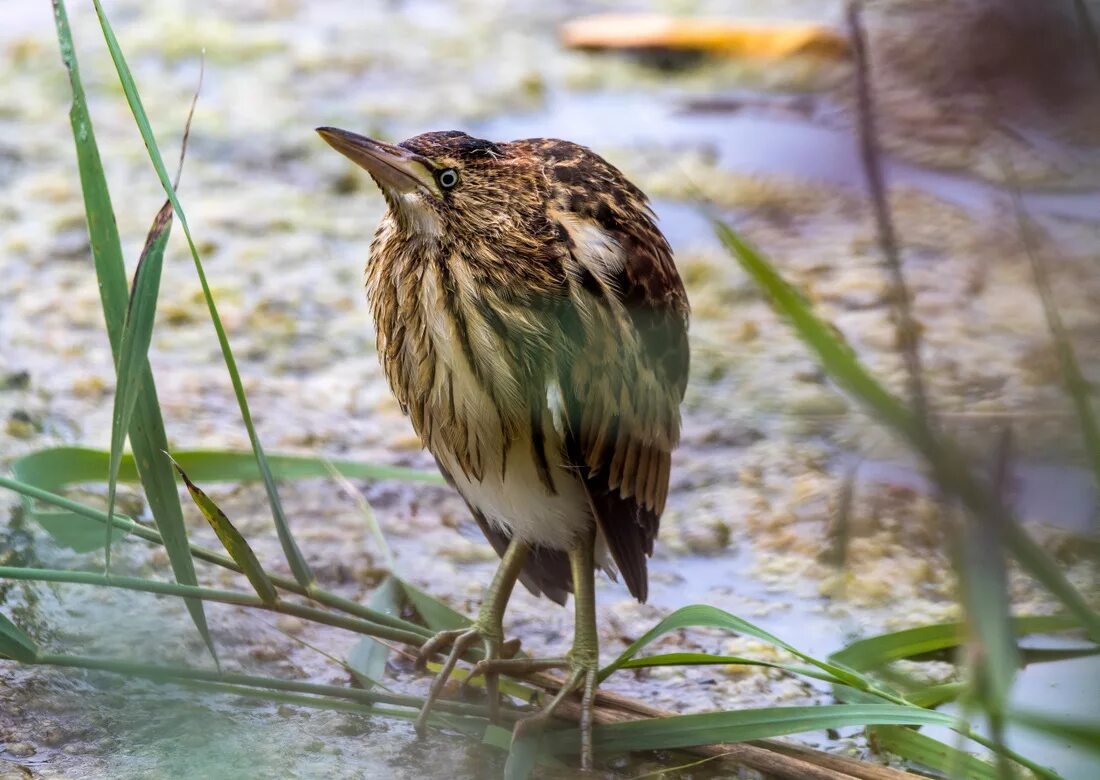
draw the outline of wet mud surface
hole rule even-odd
[[[905,387],[890,302],[856,154],[845,63],[712,63],[669,73],[626,58],[562,52],[552,34],[557,23],[600,4],[428,2],[212,3],[185,11],[129,1],[108,4],[166,156],[173,157],[205,47],[207,71],[180,193],[245,380],[258,429],[267,449],[430,468],[386,387],[375,354],[360,272],[383,204],[368,179],[314,137],[314,125],[338,125],[393,139],[454,126],[494,139],[557,135],[592,146],[651,194],[692,299],[692,377],[669,503],[651,570],[651,603],[635,604],[620,583],[598,582],[602,657],[607,661],[664,615],[684,604],[706,602],[751,620],[809,652],[824,655],[858,636],[959,617],[942,510],[905,450],[836,390],[710,233],[703,201],[767,253],[893,389]],[[1097,602],[1097,563],[1080,539],[1097,534],[1097,505],[999,161],[1010,159],[1025,186],[1021,201],[1038,228],[1061,312],[1090,381],[1100,381],[1099,176],[1086,117],[1100,108],[1082,99],[1057,133],[1041,107],[1003,83],[997,105],[1015,107],[1013,126],[971,106],[911,63],[916,54],[898,41],[904,19],[872,8],[868,21],[878,62],[891,199],[922,335],[929,393],[942,424],[985,469],[1005,425],[1013,429],[1018,451],[1014,488],[1019,514],[1077,587]],[[417,744],[407,723],[212,696],[92,675],[0,664],[0,777],[192,777],[481,777],[500,772],[500,755],[445,734]],[[0,328],[0,463],[56,443],[108,446],[114,378],[90,259],[67,117],[68,89],[45,10],[28,11],[0,41]],[[151,358],[173,447],[248,447],[183,238],[172,235]],[[3,583],[3,609],[56,651],[202,663],[203,648],[180,603],[139,594]],[[405,576],[469,615],[496,563],[457,497],[442,487],[360,482]],[[162,199],[87,7],[69,9],[127,258],[133,262]],[[330,481],[310,480],[281,486],[292,526],[323,587],[365,601],[384,574],[383,560],[355,503]],[[341,632],[213,604],[208,610],[223,664],[230,669],[343,685],[346,674],[310,645],[342,658],[355,639]],[[760,669],[716,667],[620,672],[607,687],[679,711],[829,701],[820,687]],[[1097,665],[1027,669],[1016,694],[1034,708],[1095,714]],[[0,495],[0,555],[57,568],[101,566],[102,554],[71,554],[21,517],[11,495]],[[571,640],[571,612],[517,592],[506,625],[530,652],[560,654]],[[269,569],[285,571],[261,487],[208,486]],[[659,641],[653,648],[774,657],[776,651],[753,640],[696,630]],[[116,547],[115,572],[168,577],[164,554],[130,539]],[[1026,753],[1075,777],[1088,777],[1084,759],[1059,745],[1029,741]],[[1027,576],[1012,571],[1011,592],[1020,613],[1049,613],[1057,607]],[[835,517],[845,474],[857,475],[842,570]],[[801,740],[862,756],[867,746],[853,729]],[[423,693],[426,681],[398,656],[389,668],[395,688]],[[624,777],[651,771],[668,757],[644,757],[616,768]],[[781,3],[770,14],[823,16],[819,4]],[[247,587],[221,571],[200,567],[204,585]],[[217,546],[202,518],[187,506],[194,540]],[[127,511],[142,513],[141,498],[126,490]],[[79,495],[102,500],[97,486]]]

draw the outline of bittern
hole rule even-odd
[[[619,571],[634,598],[647,599],[647,566],[668,492],[671,453],[679,439],[681,405],[688,373],[688,302],[669,247],[642,192],[616,168],[585,147],[560,139],[529,139],[497,144],[456,131],[426,133],[393,145],[327,126],[317,130],[327,143],[367,171],[381,189],[388,207],[375,233],[366,270],[367,292],[377,332],[377,350],[391,389],[421,439],[502,560],[471,629],[439,633],[420,649],[420,663],[451,647],[418,721],[419,730],[460,658],[480,641],[485,654],[470,674],[484,674],[492,715],[498,712],[498,675],[561,667],[567,681],[545,709],[519,726],[546,722],[564,697],[582,691],[581,763],[592,764],[591,724],[599,660],[593,570]],[[575,635],[571,651],[561,659],[502,659],[503,614],[517,578],[532,592],[564,605],[568,592],[575,596]]]

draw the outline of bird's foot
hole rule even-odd
[[[550,723],[559,706],[572,692],[581,691],[581,706],[579,719],[581,770],[591,770],[593,765],[592,731],[594,698],[598,684],[598,659],[595,655],[578,653],[575,649],[568,657],[539,659],[485,659],[475,664],[472,674],[505,674],[509,676],[522,677],[535,672],[564,668],[569,673],[563,685],[547,705],[537,713],[518,721],[514,728],[514,738],[521,738],[536,733]]]
[[[483,660],[509,660],[500,656],[513,656],[518,649],[518,642],[512,641],[504,642],[502,630],[498,627],[489,628],[476,623],[469,628],[441,631],[430,639],[419,649],[416,660],[416,669],[424,670],[429,660],[449,646],[450,648],[442,667],[432,682],[428,696],[415,723],[418,734],[424,733],[432,708],[442,693],[458,661],[473,647],[481,641],[484,655]],[[490,720],[496,724],[499,714],[498,674],[492,671],[483,672],[485,680]],[[474,676],[472,672],[466,679],[467,683]]]

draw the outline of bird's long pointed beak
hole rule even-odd
[[[344,130],[331,127],[318,127],[317,132],[333,148],[369,172],[379,185],[395,193],[403,194],[410,193],[422,188],[437,194],[437,187],[428,167],[420,160],[419,156],[405,149]]]

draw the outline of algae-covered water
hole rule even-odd
[[[606,660],[677,606],[702,601],[743,616],[812,653],[826,655],[854,637],[960,617],[938,501],[905,452],[837,391],[710,233],[702,198],[767,253],[889,385],[901,390],[905,381],[852,129],[850,66],[833,61],[694,62],[669,71],[630,57],[564,51],[555,36],[560,22],[614,3],[487,0],[147,3],[106,2],[166,156],[173,156],[205,50],[205,74],[181,190],[267,449],[430,467],[383,382],[362,290],[361,271],[383,202],[367,179],[315,137],[312,127],[332,124],[396,140],[429,129],[456,128],[494,139],[555,135],[590,145],[650,193],[692,299],[692,373],[669,505],[651,568],[651,603],[636,605],[619,582],[598,583],[602,653]],[[945,79],[972,15],[931,2],[875,3],[868,18],[892,203],[922,336],[928,389],[941,422],[984,468],[1006,425],[1016,434],[1015,502],[1028,527],[1087,597],[1100,604],[1096,560],[1082,540],[1097,538],[1097,501],[1018,231],[1002,161],[1010,159],[1051,269],[1055,295],[1088,378],[1100,382],[1100,167],[1097,90],[1034,96],[1025,78]],[[68,120],[68,83],[57,54],[48,4],[7,1],[0,41],[0,463],[56,443],[108,446],[114,379],[88,246]],[[0,662],[0,777],[475,777],[499,773],[501,756],[460,738],[438,734],[420,743],[404,722],[321,712]],[[172,235],[151,357],[173,447],[248,447],[185,244]],[[147,661],[201,662],[203,649],[180,604],[140,594],[4,584],[0,604],[48,648],[84,654],[124,654]],[[360,485],[380,520],[401,574],[469,614],[496,564],[460,501],[445,488],[379,482]],[[69,13],[130,268],[163,197],[121,95],[90,7],[73,1]],[[328,480],[284,484],[281,492],[299,541],[324,587],[364,601],[383,575],[383,560],[355,503]],[[344,685],[346,674],[311,646],[342,657],[354,641],[343,633],[214,605],[208,609],[223,664],[230,669]],[[680,711],[829,701],[824,689],[757,668],[645,669],[611,678],[608,687]],[[1026,669],[1015,695],[1033,710],[1096,716],[1100,666],[1088,660]],[[99,566],[103,556],[69,553],[21,518],[12,495],[0,495],[0,559],[59,567]],[[521,592],[514,597],[506,625],[534,653],[560,653],[570,642],[571,613]],[[261,487],[208,487],[273,571],[285,570]],[[837,3],[641,3],[657,10],[841,20]],[[712,631],[671,634],[657,648],[769,656],[768,646]],[[1073,778],[1095,776],[1086,754],[1021,732],[1020,750]],[[116,548],[115,572],[168,577],[164,556],[130,540]],[[856,474],[844,571],[837,569],[836,513],[845,474]],[[1051,613],[1057,604],[1015,569],[1010,590],[1020,613]],[[825,749],[866,755],[858,729],[802,738]],[[390,668],[393,687],[423,693],[424,681],[399,657]],[[670,757],[646,756],[614,767],[625,777],[651,771]],[[188,513],[194,539],[217,545],[198,513]],[[201,570],[206,585],[241,585],[215,571]],[[930,38],[943,46],[937,57],[921,56]],[[127,511],[141,512],[141,499],[127,490]]]

